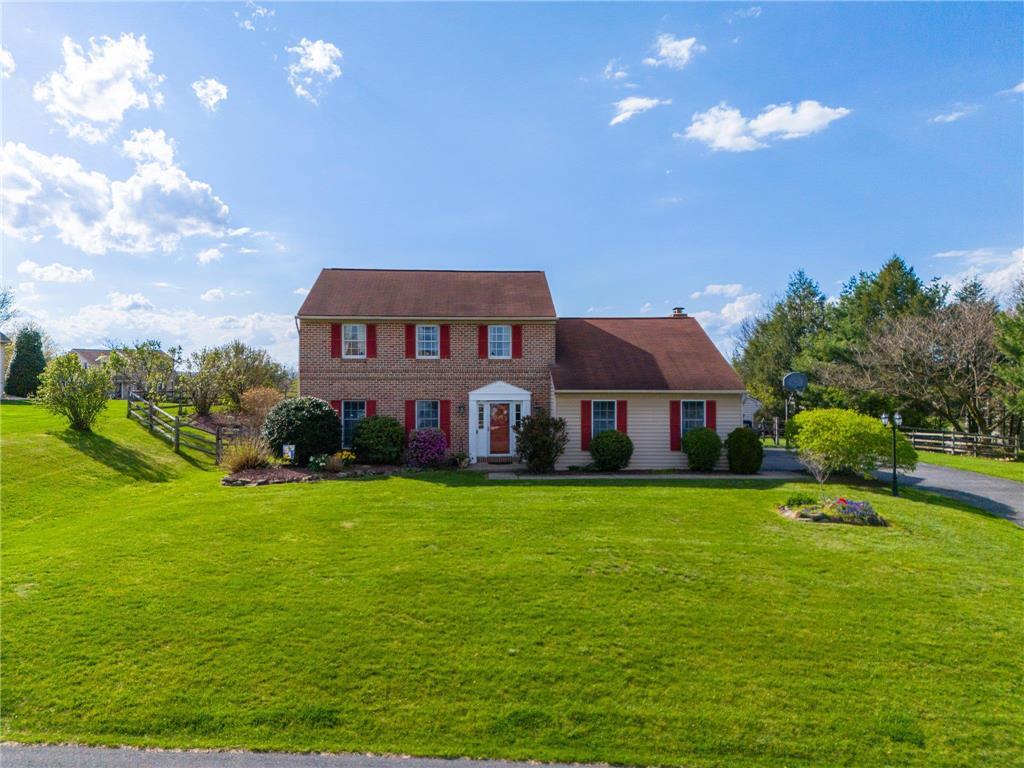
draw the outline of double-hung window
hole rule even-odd
[[[435,400],[416,400],[416,422],[415,427],[417,430],[431,428],[436,429],[440,429],[440,412],[439,401]]]
[[[437,325],[416,325],[416,358],[440,358],[440,327]]]
[[[347,449],[352,447],[355,429],[357,425],[366,415],[366,402],[361,400],[359,401],[346,401],[342,402],[342,437],[343,447]]]
[[[616,429],[616,401],[612,400],[594,400],[592,403],[592,432],[591,436],[595,437],[602,432]]]
[[[681,401],[681,431],[683,435],[693,429],[701,428],[705,426],[705,401],[701,400],[694,401]]]
[[[494,359],[510,359],[512,356],[512,329],[510,325],[490,325],[488,328],[488,357]]]
[[[365,324],[344,324],[342,331],[342,354],[343,358],[366,358],[366,338],[367,329]]]

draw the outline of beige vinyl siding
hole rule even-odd
[[[585,465],[591,462],[590,452],[581,450],[580,419],[580,400],[627,400],[627,431],[634,444],[634,451],[629,469],[652,469],[685,468],[687,464],[685,454],[670,450],[670,422],[669,401],[688,400],[713,400],[717,401],[716,431],[724,440],[732,430],[742,425],[742,396],[738,393],[716,394],[698,393],[556,393],[554,401],[556,414],[566,420],[569,440],[566,450],[557,465],[558,469]],[[724,452],[718,466],[726,470],[727,464]]]

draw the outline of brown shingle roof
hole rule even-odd
[[[667,318],[564,318],[556,322],[556,363],[552,371],[556,390],[682,391],[721,390],[744,390],[744,384],[693,317]]]
[[[93,366],[110,355],[111,350],[107,349],[81,348],[75,348],[70,350],[71,353],[75,353],[89,365]]]
[[[342,269],[323,269],[298,312],[299,317],[487,318],[555,318],[555,311],[545,275],[542,271],[468,271]]]

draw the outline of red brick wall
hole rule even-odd
[[[332,358],[330,354],[330,321],[301,321],[299,357],[300,394],[331,400],[377,400],[377,415],[392,416],[404,424],[404,404],[409,399],[451,400],[451,451],[468,453],[468,392],[499,380],[529,390],[533,408],[550,409],[550,370],[555,354],[555,322],[523,322],[523,358],[496,360],[478,358],[478,322],[451,322],[451,359],[409,359],[405,357],[405,322],[377,322],[377,357],[366,359]]]

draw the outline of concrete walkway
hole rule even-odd
[[[0,745],[0,762],[4,768],[519,768],[540,764],[491,760],[420,758],[397,756],[373,756],[353,754],[299,754],[234,751],[188,751],[90,747],[67,745],[22,745],[7,743]],[[553,764],[543,764],[552,768],[570,768]]]

